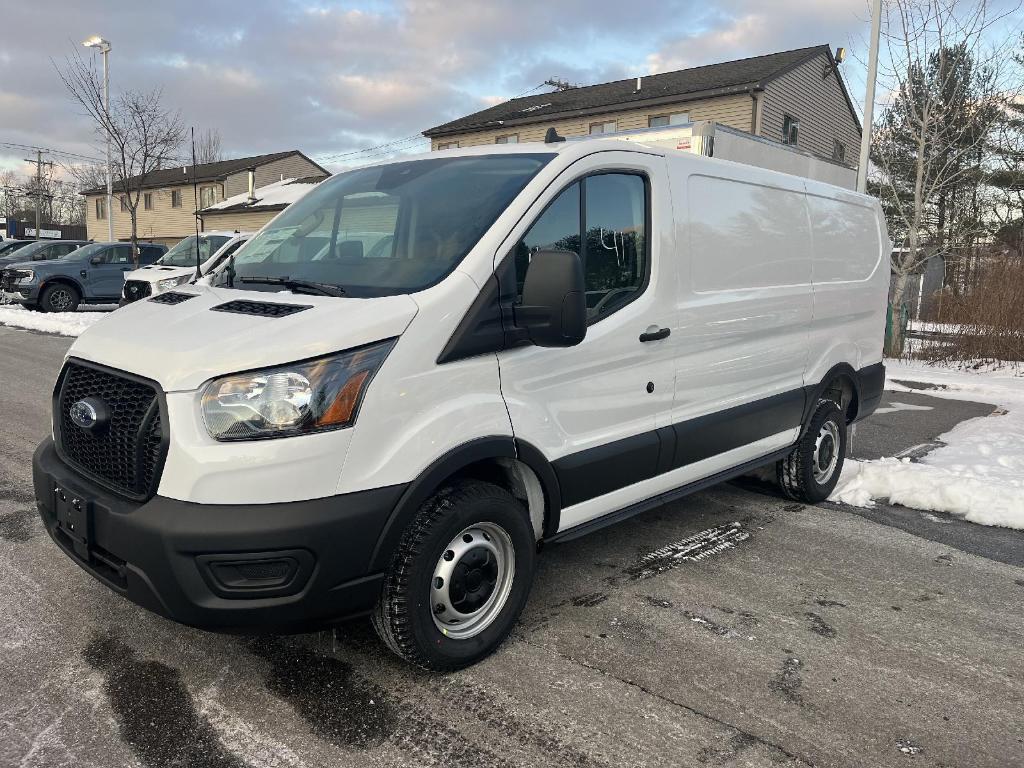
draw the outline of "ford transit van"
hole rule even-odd
[[[385,644],[407,661],[436,671],[461,668],[490,654],[507,636],[528,598],[540,545],[583,534],[757,467],[772,465],[784,493],[812,504],[826,498],[838,480],[850,425],[872,412],[880,399],[889,245],[879,204],[871,198],[809,179],[615,138],[459,149],[350,170],[328,179],[265,226],[204,284],[187,284],[130,304],[74,341],[53,394],[53,433],[34,453],[34,490],[45,527],[63,553],[110,588],[151,611],[188,625],[221,631],[301,631],[369,615]]]

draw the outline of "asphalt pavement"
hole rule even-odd
[[[780,766],[1024,766],[1020,638],[1024,632],[1024,571],[982,543],[970,551],[844,507],[811,507],[786,501],[764,489],[726,484],[542,553],[531,600],[511,640],[493,657],[467,671],[439,677],[410,669],[386,653],[364,622],[329,632],[289,637],[231,637],[188,629],[142,611],[97,583],[56,550],[35,518],[30,480],[30,453],[49,429],[50,391],[69,340],[0,327],[0,766],[212,766]],[[854,450],[885,451],[902,432],[906,442],[934,440],[956,416],[898,408],[861,424]],[[928,401],[888,392],[887,399],[924,406]],[[697,541],[700,557],[673,557]],[[891,431],[887,417],[908,419],[909,426]]]

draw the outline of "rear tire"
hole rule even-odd
[[[72,312],[76,310],[80,302],[80,295],[74,287],[63,283],[57,283],[44,289],[40,297],[39,303],[40,311],[47,312]]]
[[[441,490],[425,502],[404,533],[386,574],[381,597],[372,615],[373,626],[385,644],[402,659],[430,671],[451,671],[469,666],[491,654],[509,635],[526,602],[533,579],[536,544],[528,513],[521,503],[500,487],[480,481],[462,481]]]
[[[846,421],[840,408],[831,400],[822,400],[815,409],[801,438],[791,453],[777,463],[777,477],[780,488],[787,497],[807,503],[818,503],[827,499],[837,485],[843,465],[847,444],[847,432]]]

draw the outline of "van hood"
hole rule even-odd
[[[193,275],[195,272],[195,266],[185,267],[181,267],[157,265],[154,264],[134,270],[125,274],[125,281],[131,280],[154,283],[166,279],[188,275]]]
[[[408,295],[367,299],[339,298],[191,286],[173,291],[195,297],[173,305],[145,299],[121,308],[83,332],[68,351],[71,355],[157,381],[165,391],[191,391],[217,376],[313,358],[400,335],[416,315],[419,305]],[[309,307],[292,314],[272,317],[213,309],[219,306],[239,300],[269,304]]]

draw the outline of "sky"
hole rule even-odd
[[[498,0],[471,2],[428,0],[335,2],[300,0],[176,0],[165,2],[92,0],[4,0],[0,20],[0,142],[48,147],[89,156],[101,156],[89,122],[70,99],[54,68],[81,47],[81,41],[97,33],[111,41],[111,91],[162,89],[164,104],[180,110],[186,126],[219,130],[227,157],[299,149],[331,168],[377,159],[388,152],[426,149],[420,131],[526,92],[541,93],[537,86],[552,75],[578,84],[589,84],[819,44],[847,47],[850,54],[842,68],[855,102],[863,101],[869,10],[866,0],[723,0],[713,3],[685,0]],[[0,146],[0,168],[27,170],[24,151]]]

